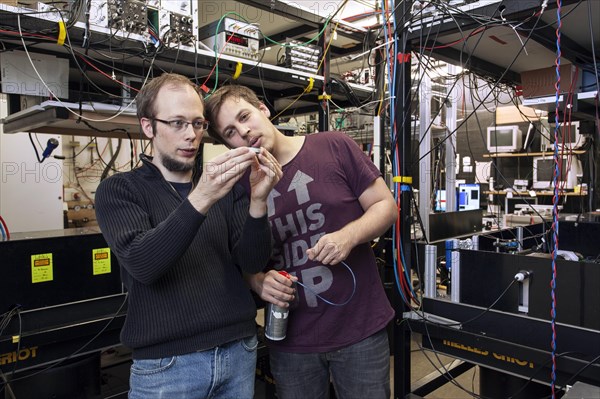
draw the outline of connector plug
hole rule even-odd
[[[514,279],[519,282],[521,282],[529,278],[532,274],[532,272],[524,270],[522,270],[515,274]]]

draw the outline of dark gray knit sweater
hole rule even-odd
[[[255,273],[263,269],[271,253],[271,234],[267,216],[256,219],[248,216],[248,196],[239,184],[225,197],[212,206],[205,216],[196,211],[188,200],[178,194],[146,156],[142,156],[143,166],[132,171],[114,175],[102,182],[96,191],[96,215],[102,233],[120,263],[122,280],[128,291],[128,312],[121,334],[122,343],[133,350],[133,358],[157,358],[183,354],[211,348],[255,333],[255,303],[240,271]]]

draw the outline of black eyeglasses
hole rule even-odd
[[[203,119],[196,119],[190,122],[182,119],[166,120],[155,118],[149,118],[152,120],[160,122],[167,125],[175,132],[184,132],[191,123],[193,130],[197,133],[202,132],[208,130],[209,122]]]

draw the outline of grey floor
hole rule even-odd
[[[438,376],[444,373],[452,364],[457,359],[441,355],[437,355],[431,351],[424,349],[420,347],[421,338],[419,334],[413,334],[411,346],[411,388],[418,386],[425,379],[430,379]],[[471,392],[479,393],[479,378],[478,369],[476,366],[461,375],[456,377],[439,388],[424,397],[428,399],[455,399],[472,398]],[[393,389],[394,385],[393,377],[394,373],[393,368],[394,362],[391,358],[391,371],[392,399],[394,395]]]

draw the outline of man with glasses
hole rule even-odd
[[[131,369],[129,397],[133,399],[172,398],[253,398],[257,343],[255,323],[256,309],[252,296],[242,277],[242,273],[257,273],[264,267],[271,253],[271,235],[267,217],[267,195],[283,174],[277,161],[268,153],[257,155],[247,148],[234,149],[213,158],[202,173],[197,161],[197,154],[208,125],[204,118],[204,104],[196,86],[186,77],[175,74],[163,74],[142,88],[136,99],[138,117],[144,134],[152,140],[153,156],[142,154],[142,166],[128,172],[116,174],[100,183],[96,193],[96,213],[101,230],[120,263],[122,280],[128,291],[128,312],[121,334],[122,343],[132,349],[133,362]],[[251,190],[249,195],[236,183],[249,169]]]

